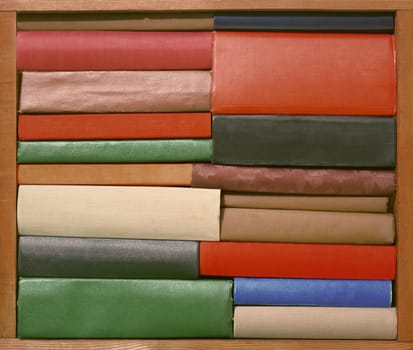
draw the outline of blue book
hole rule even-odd
[[[355,307],[390,307],[392,302],[392,282],[384,280],[343,280],[321,279],[289,279],[267,278],[234,278],[234,305],[286,305],[309,306]]]
[[[381,33],[392,33],[394,30],[394,17],[392,13],[355,13],[349,12],[345,13],[297,12],[262,12],[264,13],[246,14],[228,14],[216,15],[214,18],[214,30],[260,31],[300,31],[335,32],[358,32]]]

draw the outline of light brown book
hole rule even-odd
[[[20,185],[18,191],[17,219],[19,235],[118,238],[126,238],[180,240],[213,241],[219,240],[219,220],[220,190],[167,187],[113,186],[64,186],[42,185]]]
[[[390,340],[397,338],[397,323],[396,308],[368,308],[326,307],[258,306],[237,306],[234,313],[234,338],[270,338],[313,339],[357,339]]]
[[[18,184],[49,185],[132,185],[155,186],[191,186],[192,164],[22,164],[17,166],[17,174]]]
[[[201,112],[210,110],[210,95],[211,77],[209,71],[193,70],[184,70],[180,71],[94,71],[22,72],[22,77],[20,97],[20,113],[70,113],[153,112]]]
[[[213,30],[213,16],[207,13],[203,14],[185,13],[103,13],[74,13],[24,14],[19,14],[17,20],[17,30],[135,30],[158,31],[190,31]]]
[[[246,193],[226,192],[222,194],[221,207],[244,208],[267,209],[313,210],[318,211],[332,211],[355,212],[371,212],[384,213],[388,212],[390,201],[388,197],[372,197],[350,196],[319,196],[279,195],[260,193]]]
[[[394,218],[392,214],[312,211],[293,210],[254,209],[234,208],[223,208],[221,212],[221,241],[273,242],[312,243],[351,244],[394,244],[395,232]]]

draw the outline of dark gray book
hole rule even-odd
[[[394,17],[393,13],[385,12],[378,13],[358,12],[285,12],[257,12],[253,14],[249,13],[225,13],[214,15],[214,30],[221,30],[252,31],[288,31],[295,32],[299,31],[316,32],[357,32],[380,33],[392,33],[394,30]]]
[[[396,143],[396,120],[392,117],[325,116],[275,115],[213,115],[213,163],[219,164],[238,165],[298,166],[331,167],[384,168],[391,168],[395,167]]]
[[[189,241],[144,240],[124,239],[110,239],[28,236],[21,236],[19,240],[18,257],[18,274],[22,277],[58,277],[99,278],[127,278],[176,279],[197,279],[199,275],[199,242]]]

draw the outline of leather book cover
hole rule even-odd
[[[234,338],[272,338],[295,339],[350,339],[393,340],[397,339],[397,317],[396,308],[367,308],[323,307],[259,306],[237,306],[234,313]]]
[[[394,194],[396,185],[395,172],[391,170],[365,170],[343,169],[289,168],[215,165],[211,164],[193,164],[192,181],[192,187],[213,188],[219,188],[226,191],[260,192],[290,194],[323,195],[347,195],[370,196],[390,196]]]
[[[67,115],[18,115],[18,136],[19,140],[94,140],[109,139],[113,140],[120,139],[154,139],[207,138],[211,138],[211,115],[208,113],[143,113],[139,114],[83,114],[77,115],[71,114]]]
[[[333,33],[238,32],[218,32],[215,35],[213,66],[212,110],[213,114],[302,114],[367,115],[394,116],[396,111],[395,50],[394,36],[387,34]]]
[[[147,280],[100,279],[23,278],[19,280],[18,303],[18,319],[17,334],[19,338],[168,338],[232,338],[232,321],[233,313],[232,280]]]
[[[395,222],[393,214],[387,213],[362,213],[326,211],[259,209],[238,208],[222,208],[221,213],[221,228],[220,241],[270,242],[318,243],[347,244],[368,244],[389,245],[394,243],[395,237]]]
[[[194,241],[143,240],[127,239],[110,239],[36,236],[20,236],[18,243],[18,276],[23,277],[62,277],[85,278],[102,278],[167,279],[197,279],[199,275],[199,243]]]
[[[126,12],[112,13],[101,12],[69,13],[18,13],[17,20],[17,30],[25,31],[32,30],[113,30],[125,31],[132,30],[157,31],[207,31],[213,30],[213,18],[212,14],[204,13],[186,13],[180,12],[148,13],[130,13]]]
[[[323,211],[354,212],[361,212],[384,213],[388,212],[391,206],[390,197],[354,196],[314,196],[309,195],[305,196],[299,195],[279,195],[267,193],[229,192],[223,192],[221,198],[221,207],[228,208],[272,209],[302,210]]]
[[[30,113],[61,114],[68,113],[124,113],[147,112],[209,112],[210,106],[211,75],[209,71],[193,70],[172,71],[101,71],[39,72],[23,72],[21,83],[19,113]]]
[[[210,69],[212,65],[212,32],[197,32],[193,31],[183,32],[167,31],[163,32],[141,31],[94,31],[90,30],[86,31],[58,30],[60,31],[17,31],[16,48],[16,64],[18,70],[35,71],[77,71],[108,70],[177,70]]]
[[[130,185],[153,186],[191,186],[192,164],[178,163],[147,163],[143,164],[19,164],[17,167],[17,184],[38,185]]]
[[[361,13],[363,12],[295,12],[284,11],[280,12],[241,13],[223,13],[214,15],[214,30],[243,31],[268,31],[301,32],[349,32],[386,33],[393,33],[394,29],[394,17],[393,13],[385,12]]]
[[[352,245],[318,244],[272,243],[241,242],[200,242],[200,276],[256,277],[293,278],[347,279],[388,280],[394,280],[396,271],[396,246]]]
[[[298,279],[276,278],[246,278],[238,277],[234,279],[234,305],[282,305],[340,307],[390,307],[392,303],[392,282],[384,280],[351,280],[329,279]]]
[[[220,190],[167,187],[121,186],[86,186],[22,185],[18,187],[17,212],[18,231],[20,235],[85,237],[106,238],[121,238],[207,241],[212,240],[219,241]]]
[[[338,116],[296,116],[274,115],[213,115],[213,163],[233,165],[291,166],[336,167],[371,168],[395,167],[396,149],[396,118]]]
[[[210,162],[212,155],[212,141],[209,139],[165,139],[161,140],[121,140],[73,141],[18,141],[17,162],[22,164],[27,163],[140,163],[173,162]]]

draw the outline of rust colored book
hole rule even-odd
[[[212,32],[184,32],[112,31],[67,31],[17,31],[16,56],[18,70],[43,70],[52,71],[61,70],[65,71],[76,70],[166,70],[193,69],[210,69],[212,64]]]
[[[211,117],[210,113],[142,113],[140,114],[75,114],[53,115],[19,115],[18,120],[18,131],[20,140],[87,140],[110,139],[158,139],[199,138],[207,138],[211,137]]]
[[[396,246],[355,245],[311,244],[277,243],[233,242],[200,242],[200,275],[207,276],[256,277],[315,278],[344,279],[389,280],[394,280],[396,271]]]
[[[129,185],[152,186],[191,186],[191,182],[192,164],[169,164],[156,163],[152,164],[21,164],[17,166],[17,184],[46,185]]]
[[[362,196],[392,196],[395,191],[395,172],[391,170],[358,170],[303,168],[286,168],[239,166],[230,166],[207,164],[193,164],[192,187],[217,188],[227,191],[261,192],[287,194],[357,195]]]
[[[301,114],[368,115],[388,116],[395,115],[395,98],[396,94],[395,81],[395,54],[394,37],[390,34],[324,33],[238,32],[216,32],[213,69],[212,112],[216,114]]]

